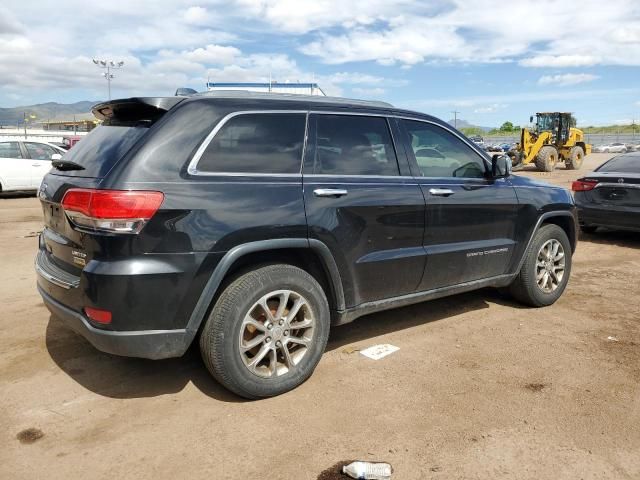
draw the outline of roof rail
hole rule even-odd
[[[246,90],[215,90],[195,94],[194,96],[200,96],[224,98],[246,98],[265,99],[289,101],[297,101],[310,102],[322,104],[338,104],[358,106],[364,106],[388,108],[393,108],[392,104],[381,101],[352,99],[341,97],[316,96],[310,95],[267,92],[258,92]]]

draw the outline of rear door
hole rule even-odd
[[[412,169],[425,197],[426,205],[426,226],[424,240],[427,257],[425,273],[419,288],[424,291],[496,276],[506,272],[514,251],[516,235],[515,228],[518,203],[515,191],[508,179],[491,179],[487,177],[488,163],[483,157],[455,132],[437,124],[425,121],[403,119],[399,123]]]
[[[420,188],[410,175],[404,152],[397,152],[394,146],[389,120],[383,116],[324,113],[310,113],[303,179],[305,205],[310,238],[318,239],[329,247],[342,274],[347,307],[413,292],[419,284],[425,261],[422,240],[424,228],[424,199]]]
[[[35,189],[39,188],[45,175],[51,168],[51,159],[52,155],[59,153],[56,149],[46,144],[37,142],[23,142],[26,152],[26,153],[30,160],[31,169],[30,182],[31,187]]]
[[[31,167],[27,160],[25,159],[22,151],[19,142],[15,141],[0,142],[0,186],[2,190],[10,190],[31,189],[30,171]]]

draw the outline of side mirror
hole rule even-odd
[[[533,116],[530,116],[529,122],[532,123],[533,123]]]
[[[492,178],[505,178],[510,176],[512,172],[512,159],[507,155],[496,154],[492,156]]]
[[[51,161],[54,161],[61,160],[62,156],[61,154],[57,153],[51,155]]]

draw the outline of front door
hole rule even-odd
[[[59,153],[56,149],[46,144],[34,142],[24,142],[25,149],[31,161],[31,175],[30,182],[32,188],[39,189],[40,186],[44,177],[51,168],[51,161],[52,155]]]
[[[402,135],[412,168],[425,196],[426,204],[426,225],[424,243],[427,254],[425,273],[420,285],[420,290],[429,290],[505,274],[515,249],[515,228],[518,203],[515,191],[508,179],[490,179],[487,174],[489,167],[487,160],[454,131],[431,122],[412,120],[401,120]]]
[[[329,247],[341,272],[347,307],[414,292],[420,281],[424,268],[425,257],[422,242],[424,227],[424,199],[420,187],[411,176],[404,151],[396,153],[388,120],[383,116],[377,116],[315,113],[309,116],[308,140],[303,175],[305,205],[310,238],[320,240]]]

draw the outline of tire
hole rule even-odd
[[[314,278],[302,269],[284,263],[260,267],[240,276],[226,287],[216,302],[200,336],[201,355],[209,371],[218,382],[236,394],[249,399],[265,398],[281,394],[299,386],[312,374],[324,351],[328,337],[330,325],[330,314],[327,300],[322,288]],[[292,319],[288,316],[298,303],[302,305]],[[252,342],[257,342],[252,349],[242,350],[241,341],[250,346]],[[299,342],[309,340],[305,345],[294,342],[294,338]],[[249,364],[255,361],[263,354],[254,367]],[[312,326],[301,327],[308,323],[310,317]],[[263,308],[257,303],[261,301],[268,309]],[[288,363],[284,351],[288,353]]]
[[[561,296],[568,282],[571,272],[572,254],[570,242],[564,230],[555,224],[544,224],[536,233],[525,255],[524,263],[517,277],[510,286],[510,293],[517,300],[524,304],[534,307],[542,307],[551,305]],[[537,277],[540,268],[545,273],[545,266],[538,267],[538,256],[544,257],[543,247],[556,245],[552,242],[558,242],[564,251],[564,268],[561,278],[553,289],[553,276],[547,275],[551,282],[551,289],[547,292],[539,283]]]
[[[558,152],[554,147],[550,146],[543,146],[540,150],[538,154],[535,159],[535,164],[539,171],[552,172],[555,168],[558,161]]]
[[[569,158],[565,162],[566,169],[571,170],[577,170],[581,168],[584,158],[584,152],[582,148],[583,147],[575,146],[570,150]]]
[[[598,227],[597,226],[585,225],[580,225],[580,230],[584,233],[588,234],[592,234],[595,233]]]

